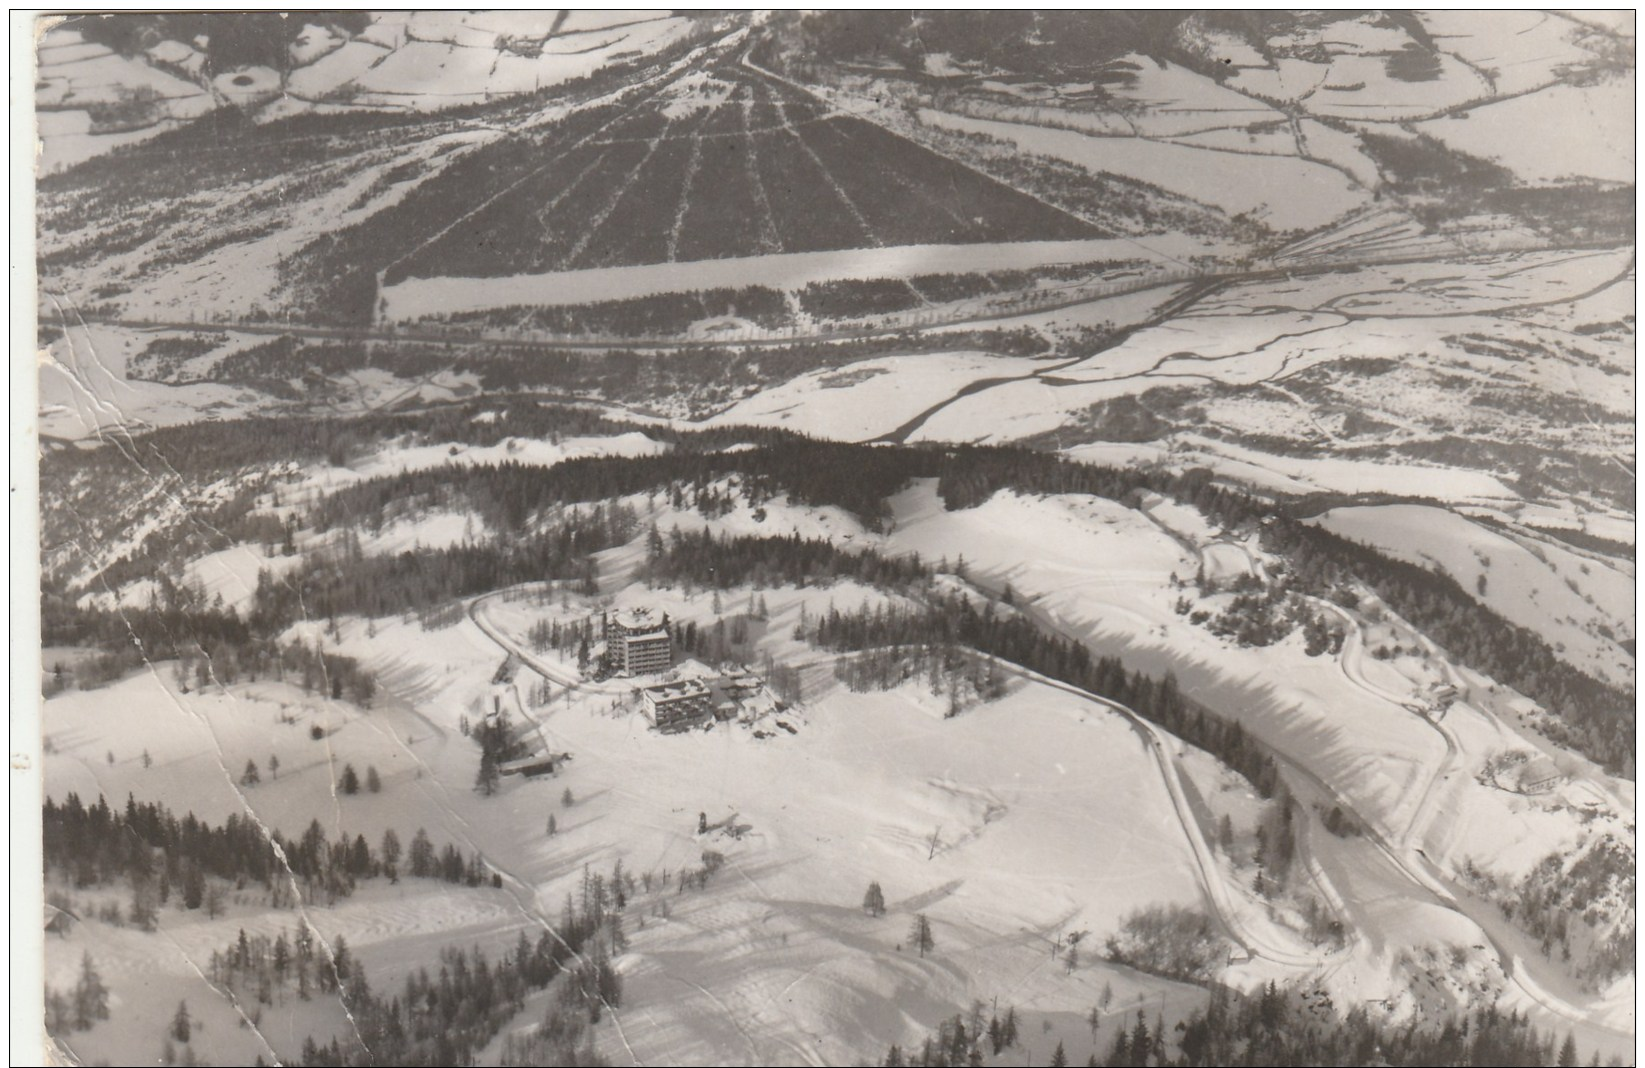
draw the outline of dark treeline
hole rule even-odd
[[[1254,995],[1213,984],[1208,1003],[1167,1032],[1157,1015],[1151,1022],[1140,1010],[1132,1023],[1123,1015],[1107,1027],[1112,1038],[1104,1038],[1100,1021],[1092,1029],[1099,1048],[1106,1042],[1106,1055],[1092,1054],[1086,1064],[1113,1066],[1245,1066],[1278,1065],[1356,1066],[1379,1065],[1410,1066],[1573,1066],[1582,1063],[1573,1037],[1539,1032],[1526,1017],[1490,1006],[1457,1015],[1436,1026],[1417,1027],[1374,1018],[1363,1006],[1340,1011],[1323,992],[1271,984]],[[986,1030],[962,1016],[946,1021],[918,1052],[893,1046],[883,1064],[890,1066],[954,1066],[982,1063],[990,1045],[996,1054],[1002,1047],[995,1029]],[[1066,1056],[1051,1062],[1067,1064]]]
[[[58,873],[80,889],[128,880],[133,889],[131,923],[145,929],[155,928],[158,910],[176,892],[185,908],[221,911],[221,900],[208,878],[243,887],[254,882],[268,891],[276,908],[295,904],[293,879],[307,899],[333,901],[351,895],[359,881],[377,877],[398,880],[402,856],[410,875],[472,886],[493,885],[495,877],[479,854],[467,855],[449,843],[438,853],[425,831],[419,829],[406,851],[392,829],[375,848],[361,835],[330,840],[316,819],[299,838],[287,838],[277,830],[268,832],[253,819],[233,814],[216,827],[188,813],[180,817],[160,803],[139,803],[129,796],[123,812],[112,809],[103,798],[88,807],[72,792],[60,805],[48,797],[43,806],[43,856],[46,873]]]
[[[710,484],[737,475],[742,494],[755,509],[782,493],[806,505],[841,507],[874,525],[890,515],[886,500],[912,478],[928,472],[938,455],[921,450],[875,449],[797,439],[767,441],[752,449],[720,451],[721,441],[688,440],[661,454],[636,457],[583,457],[562,462],[546,474],[540,466],[513,462],[464,466],[456,492],[492,500],[510,515],[528,516],[554,506],[601,501],[636,493],[666,493],[681,507],[687,500],[713,508],[722,496]],[[435,493],[457,480],[450,470],[435,468],[380,477],[339,489],[316,504],[311,517],[322,529],[333,523],[354,522],[403,498]],[[745,434],[725,442],[750,440]]]
[[[700,433],[654,433],[646,432],[674,447],[656,455],[581,457],[557,465],[546,475],[540,466],[510,462],[492,465],[464,465],[459,476],[446,468],[423,469],[365,480],[332,492],[315,505],[310,517],[322,530],[335,523],[355,522],[407,498],[452,491],[498,502],[512,515],[527,516],[547,507],[604,500],[635,493],[669,492],[676,504],[716,500],[711,482],[739,475],[741,493],[755,509],[783,492],[801,504],[842,507],[876,528],[890,517],[888,499],[916,478],[938,478],[938,491],[950,509],[971,507],[1008,485],[1029,492],[1092,494],[1119,499],[1140,488],[1170,489],[1171,476],[1079,464],[1029,450],[992,446],[886,448],[815,440],[777,431],[735,427]],[[750,444],[756,447],[726,451],[729,444]]]
[[[842,550],[827,540],[793,535],[773,537],[715,535],[706,530],[695,532],[675,531],[666,539],[653,527],[643,577],[654,584],[686,583],[723,589],[740,586],[760,588],[789,584],[802,587],[849,579],[882,588],[903,589],[930,576],[931,571],[916,558],[891,559],[873,551],[851,552]]]
[[[213,607],[155,607],[115,611],[79,608],[61,597],[46,597],[43,602],[42,631],[44,644],[99,648],[102,652],[73,669],[74,681],[83,689],[108,684],[143,666],[171,660],[176,679],[183,690],[232,685],[243,680],[273,679],[301,684],[306,692],[328,693],[330,697],[366,706],[376,694],[376,678],[354,658],[322,650],[295,639],[283,643],[275,636],[296,619],[262,616],[249,623],[231,610]]]
[[[1279,782],[1275,761],[1237,723],[1218,719],[1182,697],[1172,676],[1159,680],[1138,672],[1128,672],[1117,657],[1095,658],[1084,644],[1042,631],[1035,623],[1018,614],[996,612],[991,602],[978,609],[968,597],[936,594],[921,608],[880,605],[844,614],[835,609],[818,619],[808,637],[822,647],[840,651],[857,651],[886,646],[925,645],[967,647],[1018,665],[1128,707],[1187,742],[1208,751],[1250,781],[1262,798],[1272,797]]]
[[[381,616],[434,607],[460,598],[525,582],[557,577],[578,578],[586,593],[593,588],[592,553],[629,541],[637,531],[631,512],[598,507],[580,516],[567,516],[551,528],[516,540],[502,538],[435,549],[422,548],[391,555],[364,555],[353,540],[341,553],[312,556],[293,572],[276,580],[265,571],[259,582],[249,619],[257,629],[279,630],[301,618],[329,618],[349,614]]]

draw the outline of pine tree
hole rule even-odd
[[[191,1031],[191,1020],[185,1000],[181,1001],[170,1025],[170,1037],[177,1042],[185,1044],[190,1043]]]
[[[1053,1068],[1065,1068],[1068,1064],[1063,1042],[1059,1040],[1058,1044],[1054,1052],[1050,1063]]]
[[[926,915],[920,912],[914,919],[910,935],[910,941],[918,950],[922,958],[934,949],[934,941],[930,924]]]
[[[425,829],[419,828],[410,845],[408,856],[411,874],[420,878],[430,876],[434,870],[434,849]]]
[[[248,758],[240,780],[240,785],[248,787],[258,785],[260,781],[260,772],[255,761]]]
[[[1557,1061],[1558,1068],[1574,1068],[1578,1063],[1577,1051],[1573,1033],[1568,1031],[1563,1043],[1560,1048]]]
[[[360,787],[359,776],[351,764],[346,764],[339,781],[339,787],[345,795],[356,795]]]
[[[158,927],[158,915],[151,888],[146,879],[133,887],[133,895],[129,911],[129,918],[132,925],[145,932],[152,932]]]
[[[374,766],[369,766],[366,778],[366,785],[369,792],[373,793],[377,793],[381,792],[382,784],[378,771]]]
[[[271,754],[268,759],[268,766],[271,779],[277,779],[280,762],[277,755]]]
[[[336,978],[340,981],[348,979],[351,975],[353,970],[353,962],[344,936],[339,934],[335,941],[332,957],[332,968]]]
[[[884,896],[880,884],[876,881],[872,881],[868,887],[863,902],[863,909],[869,916],[877,918],[884,914],[886,907]]]
[[[1131,1054],[1139,1064],[1146,1064],[1148,1054],[1151,1048],[1151,1036],[1145,1018],[1145,1014],[1142,1010],[1138,1010],[1136,1024],[1132,1031],[1130,1043]]]
[[[48,1033],[59,1036],[64,1035],[74,1027],[74,1012],[69,998],[58,990],[47,988],[46,998],[45,1025]]]
[[[402,847],[397,834],[391,827],[384,831],[379,849],[384,869],[392,882],[398,882],[397,865],[401,856]]]
[[[87,951],[83,956],[81,973],[74,992],[73,1004],[75,1027],[80,1030],[90,1029],[96,1021],[109,1019],[108,991],[96,970],[91,955]]]
[[[152,767],[153,761],[152,757],[146,747],[143,751],[141,759],[143,767],[147,769]]]
[[[557,820],[554,814],[550,813],[547,820],[547,834],[552,837],[557,833]]]
[[[568,808],[572,806],[575,802],[572,791],[568,785],[563,791],[561,799],[562,806]]]

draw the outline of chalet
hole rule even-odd
[[[606,642],[608,662],[617,674],[628,677],[663,673],[673,664],[672,647],[666,612],[659,615],[647,609],[630,609],[602,615],[603,636]]]
[[[710,720],[714,714],[710,690],[699,680],[687,679],[660,685],[645,687],[640,690],[646,713],[654,726],[661,731],[674,731],[687,729]]]

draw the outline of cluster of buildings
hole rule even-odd
[[[752,708],[750,702],[762,693],[765,684],[761,678],[744,668],[732,668],[717,675],[681,679],[641,688],[639,692],[647,717],[659,731],[683,730],[713,721],[729,721],[746,715]]]
[[[639,687],[637,691],[648,719],[661,732],[679,731],[714,721],[733,720],[743,713],[747,702],[765,689],[763,679],[743,668],[733,668],[715,676],[683,678]],[[673,650],[667,615],[643,608],[631,608],[602,615],[602,635],[606,644],[606,663],[619,676],[631,678],[663,674],[673,666]]]

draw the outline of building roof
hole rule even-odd
[[[662,615],[649,608],[637,607],[615,611],[611,617],[612,621],[622,627],[632,630],[647,630],[658,629],[663,626]]]
[[[689,697],[706,697],[709,691],[702,683],[694,679],[685,679],[677,681],[643,688],[642,693],[648,699],[654,701],[663,701]]]

